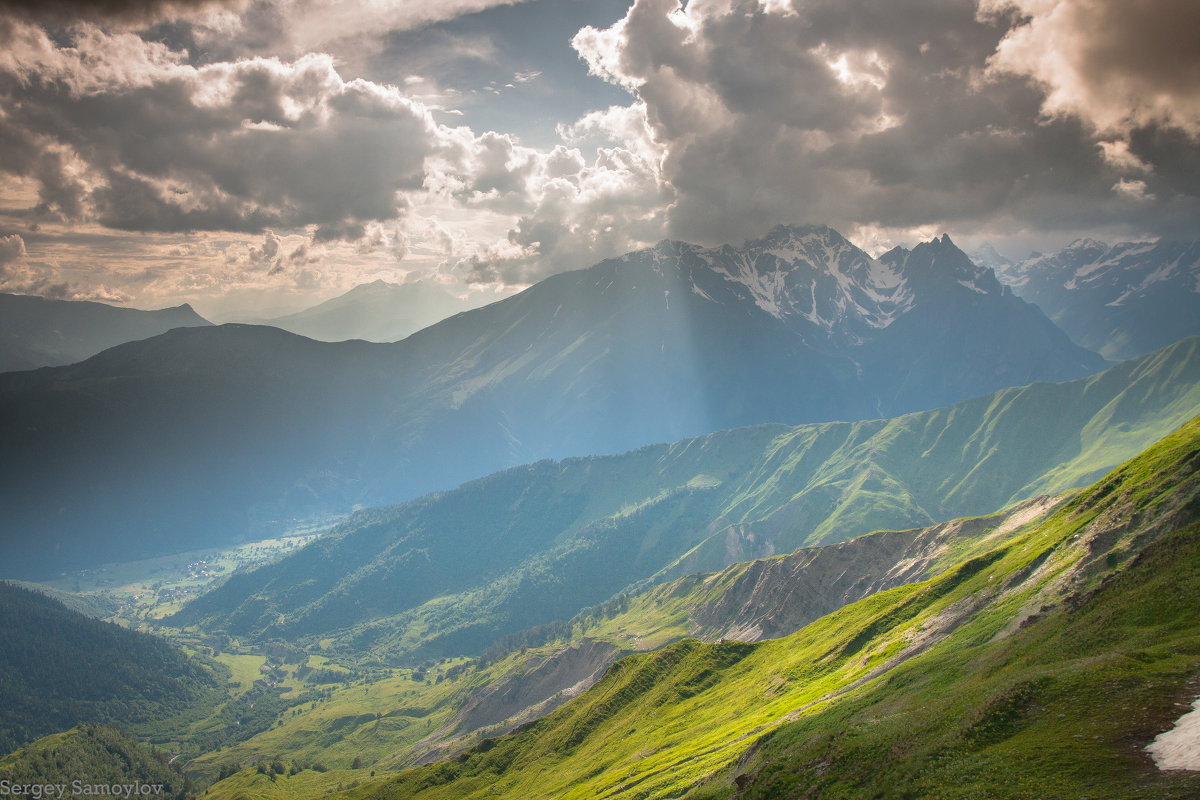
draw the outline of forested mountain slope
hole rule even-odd
[[[37,592],[0,582],[0,751],[6,752],[34,739],[84,723],[134,726],[160,722],[193,711],[207,709],[224,698],[222,683],[211,669],[193,660],[165,639],[86,617]]]

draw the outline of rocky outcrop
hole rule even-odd
[[[571,643],[524,660],[500,680],[490,683],[471,693],[453,722],[419,745],[404,765],[428,764],[462,751],[481,738],[502,735],[529,721],[542,717],[594,685],[622,652],[611,643],[585,637]]]
[[[736,566],[739,573],[717,598],[694,609],[690,615],[694,635],[706,640],[732,639],[749,642],[785,636],[842,607],[873,594],[931,576],[934,566],[953,549],[960,554],[964,544],[999,536],[1047,513],[1060,498],[1041,496],[991,516],[959,519],[922,529],[878,532],[835,545],[800,550],[784,556]],[[713,576],[710,580],[729,579],[731,570]]]

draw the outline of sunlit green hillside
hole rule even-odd
[[[986,514],[1025,498],[1085,484],[1183,423],[1200,410],[1200,340],[1192,339],[1085,380],[1008,389],[947,408],[887,420],[739,429],[613,456],[540,463],[505,471],[405,505],[361,512],[317,542],[278,563],[231,577],[223,586],[188,605],[173,621],[258,641],[283,640],[346,655],[368,652],[393,664],[412,665],[426,659],[479,653],[504,635],[574,615],[580,610],[652,583],[819,543],[837,542],[875,530],[928,525],[958,516]]]
[[[822,618],[789,637],[755,645],[730,642],[707,644],[689,639],[618,662],[594,688],[557,711],[509,736],[483,743],[460,758],[366,781],[347,795],[356,798],[465,797],[625,797],[714,796],[791,797],[814,791],[822,797],[1193,797],[1200,788],[1196,773],[1157,771],[1144,747],[1170,727],[1197,690],[1192,681],[1200,668],[1200,520],[1200,421],[1195,421],[1008,542],[948,569],[930,580],[877,594]]]

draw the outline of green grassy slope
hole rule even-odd
[[[231,765],[247,765],[279,758],[345,769],[357,758],[370,768],[391,769],[451,756],[551,711],[592,684],[619,655],[654,650],[690,635],[709,641],[730,637],[779,637],[863,596],[941,572],[946,567],[994,547],[1047,513],[1053,501],[1043,499],[988,517],[958,520],[925,529],[870,534],[852,541],[731,567],[719,573],[688,576],[585,612],[572,621],[521,633],[476,661],[437,664],[418,679],[412,670],[389,670],[390,674],[362,679],[349,673],[334,681],[326,664],[311,658],[326,683],[312,684],[300,668],[283,679],[296,693],[323,689],[321,698],[292,707],[263,732],[191,761],[187,770],[211,779]]]
[[[771,798],[813,795],[824,797],[1088,797],[1092,798],[1195,797],[1200,790],[1200,773],[1159,772],[1143,748],[1170,727],[1200,691],[1197,675],[1200,664],[1200,500],[1194,474],[1200,463],[1199,426],[1194,424],[1147,459],[1133,464],[1100,485],[1073,508],[1082,521],[1130,526],[1107,551],[1102,536],[1083,555],[1092,558],[1092,580],[1078,580],[1057,606],[1029,605],[1036,610],[1017,631],[997,612],[970,621],[953,639],[960,647],[945,646],[902,665],[861,693],[773,732],[737,769],[742,798]],[[713,782],[714,796],[733,796],[724,779]],[[1123,568],[1107,575],[1107,563],[1124,560]],[[1142,550],[1137,538],[1158,538]]]
[[[301,552],[268,567],[232,577],[225,585],[191,603],[172,621],[259,639],[282,638],[311,645],[320,640],[342,654],[369,651],[400,664],[479,651],[501,636],[573,614],[633,587],[814,544],[844,540],[877,529],[915,527],[959,516],[989,513],[1019,499],[1082,484],[1164,435],[1200,410],[1200,339],[1191,339],[1088,379],[1006,390],[948,408],[889,420],[740,429],[609,457],[537,462],[404,505],[362,512]]]
[[[418,748],[419,743],[446,725],[463,705],[463,700],[481,681],[498,673],[496,669],[484,675],[473,674],[470,680],[444,678],[448,664],[430,671],[428,678],[416,679],[412,671],[404,670],[372,680],[354,680],[322,686],[328,694],[282,710],[260,734],[203,754],[186,765],[189,773],[211,780],[231,765],[239,768],[281,758],[291,763],[322,764],[332,769],[349,769],[356,759],[372,767],[398,753],[406,754]],[[300,689],[298,682],[289,677],[288,685]]]
[[[927,581],[876,594],[813,623],[790,637],[754,645],[731,642],[706,644],[690,639],[618,662],[593,689],[556,711],[508,736],[484,743],[456,759],[367,781],[345,795],[352,798],[595,797],[749,796],[754,797],[1194,797],[1200,790],[1200,774],[1157,771],[1142,748],[1169,727],[1200,688],[1200,620],[1200,420],[1196,420],[1064,505],[1045,521]]]
[[[45,785],[63,786],[64,797],[101,793],[91,787],[133,786],[144,785],[150,789],[141,795],[141,788],[129,790],[130,795],[154,797],[164,800],[181,800],[195,795],[189,779],[171,765],[166,755],[136,740],[127,732],[115,728],[86,725],[41,738],[0,759],[0,781],[8,781],[5,794],[24,796],[32,792],[25,790],[16,791],[16,786]]]

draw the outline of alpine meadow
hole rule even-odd
[[[0,0],[0,800],[659,800],[1192,800],[1200,796],[1200,48],[1200,4],[1172,0],[357,0]]]

